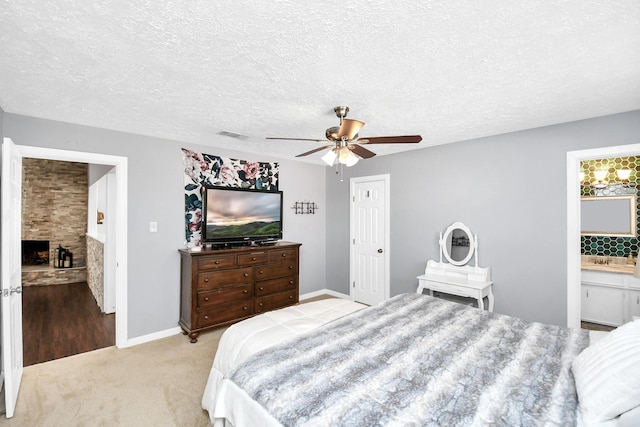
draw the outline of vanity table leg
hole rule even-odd
[[[478,304],[478,308],[482,311],[484,311],[484,298],[481,296],[480,295],[477,299]]]
[[[488,296],[488,303],[489,303],[488,307],[488,311],[493,312],[494,306],[494,296],[492,290],[490,289]]]

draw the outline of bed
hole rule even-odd
[[[640,361],[637,354],[640,349],[640,321],[627,324],[593,343],[587,331],[537,323],[485,311],[420,294],[402,294],[374,307],[365,307],[349,301],[325,299],[324,308],[311,303],[285,309],[252,318],[230,327],[221,339],[202,402],[215,425],[254,426],[325,426],[420,425],[447,426],[486,425],[499,426],[578,425],[625,426],[640,425]],[[308,310],[324,313],[318,320]]]

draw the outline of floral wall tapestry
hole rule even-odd
[[[186,247],[196,247],[201,246],[201,228],[202,210],[201,189],[202,185],[245,188],[272,191],[278,191],[279,163],[253,162],[233,159],[195,152],[183,148],[183,161],[185,169],[185,211]]]

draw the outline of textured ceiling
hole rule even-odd
[[[0,0],[0,106],[7,112],[286,158],[320,146],[317,142],[265,141],[265,136],[324,138],[325,128],[339,124],[332,107],[348,104],[351,117],[366,122],[360,136],[422,134],[421,144],[370,146],[378,155],[632,110],[640,109],[640,4],[639,0],[493,1],[394,1],[372,0],[341,1],[241,0],[203,1],[195,0],[135,1],[37,0]],[[246,135],[242,140],[218,134],[223,131]],[[321,152],[302,159],[320,164]]]

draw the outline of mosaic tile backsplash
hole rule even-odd
[[[581,185],[581,196],[607,196],[631,194],[638,194],[638,188],[637,184],[640,177],[640,157],[636,156],[623,157],[589,160],[581,162],[581,170],[585,175],[584,181]],[[630,254],[637,258],[639,250],[638,237],[581,236],[581,255],[592,255],[626,257]],[[594,177],[593,172],[598,170],[606,170],[608,185],[602,188],[597,188],[588,184]],[[630,169],[631,173],[628,182],[621,182],[616,173],[617,169]],[[636,217],[637,229],[640,230],[640,211],[636,205]]]

